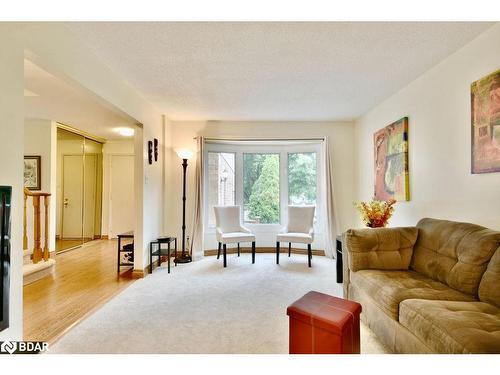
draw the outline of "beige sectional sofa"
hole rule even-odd
[[[500,233],[477,225],[427,218],[421,220],[416,227],[365,229],[353,229],[344,233],[344,297],[360,302],[363,309],[362,319],[389,349],[398,353],[500,353]]]

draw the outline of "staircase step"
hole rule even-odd
[[[26,285],[50,275],[54,272],[55,268],[56,261],[53,259],[49,259],[46,261],[41,261],[35,264],[31,263],[23,265],[23,285]]]

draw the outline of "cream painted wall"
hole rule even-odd
[[[170,191],[166,196],[169,209],[166,215],[167,232],[181,237],[182,208],[182,162],[174,151],[179,148],[187,148],[196,151],[196,142],[193,138],[198,135],[209,137],[267,137],[271,138],[288,137],[304,137],[329,136],[334,163],[334,174],[335,192],[340,228],[344,230],[352,226],[354,219],[354,211],[352,206],[354,187],[353,139],[354,131],[353,124],[349,122],[232,122],[228,121],[220,122],[179,122],[171,121],[170,128],[172,135],[170,173],[167,184]],[[191,232],[192,224],[195,172],[195,159],[189,161],[188,172],[188,179],[186,219],[187,233]]]
[[[496,24],[471,42],[363,116],[356,123],[355,137],[356,143],[356,200],[369,200],[373,194],[373,132],[404,116],[409,116],[409,160],[411,201],[398,203],[391,225],[415,225],[418,220],[424,217],[432,217],[477,223],[500,230],[500,173],[476,175],[471,174],[471,121],[470,86],[472,82],[500,68],[500,24]]]
[[[162,157],[165,168],[163,170],[163,194],[164,198],[163,211],[163,226],[162,230],[163,234],[168,234],[171,226],[169,223],[169,214],[175,206],[173,200],[168,198],[174,191],[175,187],[171,184],[173,173],[172,162],[173,156],[178,157],[174,153],[172,147],[172,126],[170,121],[164,116],[163,143],[163,147],[160,152],[161,152],[160,157]]]
[[[103,153],[103,182],[102,227],[102,235],[108,235],[110,232],[109,227],[110,207],[109,202],[111,194],[110,185],[110,166],[112,155],[134,155],[134,143],[132,139],[128,139],[121,141],[109,141],[104,144]],[[130,181],[131,189],[134,185],[134,181]]]
[[[56,170],[56,153],[57,147],[56,143],[57,131],[57,124],[51,120],[35,119],[30,119],[24,121],[24,155],[41,155],[41,191],[51,193],[50,203],[49,218],[50,223],[49,228],[49,251],[55,251],[56,217],[56,203],[57,199],[55,174]],[[30,198],[27,203],[27,219],[28,249],[33,250],[33,208],[32,201]],[[43,217],[44,213],[43,200],[42,203],[41,211],[42,217],[41,223],[42,245],[44,240],[45,227]]]
[[[23,253],[22,249],[23,197],[23,172],[24,116],[23,110],[24,106],[24,96],[23,47],[8,36],[9,27],[4,24],[0,24],[0,80],[0,140],[1,144],[0,151],[0,185],[12,186],[11,231],[11,250],[9,328],[0,332],[0,341],[9,340],[21,340],[23,332],[22,301],[22,292],[23,278],[22,271]]]

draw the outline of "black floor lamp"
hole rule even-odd
[[[191,255],[186,252],[185,245],[185,231],[186,227],[185,223],[186,205],[186,174],[188,163],[187,164],[188,159],[192,157],[193,155],[192,151],[183,149],[184,150],[177,150],[177,154],[183,161],[182,165],[183,169],[183,195],[182,200],[183,204],[182,223],[182,251],[180,255],[174,259],[174,263],[188,263],[192,261]]]

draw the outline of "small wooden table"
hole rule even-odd
[[[135,263],[127,262],[121,262],[121,254],[126,253],[130,254],[130,253],[134,254],[134,250],[124,249],[121,248],[121,240],[124,238],[134,238],[134,231],[130,231],[117,235],[118,241],[117,263],[117,270],[118,274],[120,271],[120,267],[125,266],[129,266],[133,267]]]

